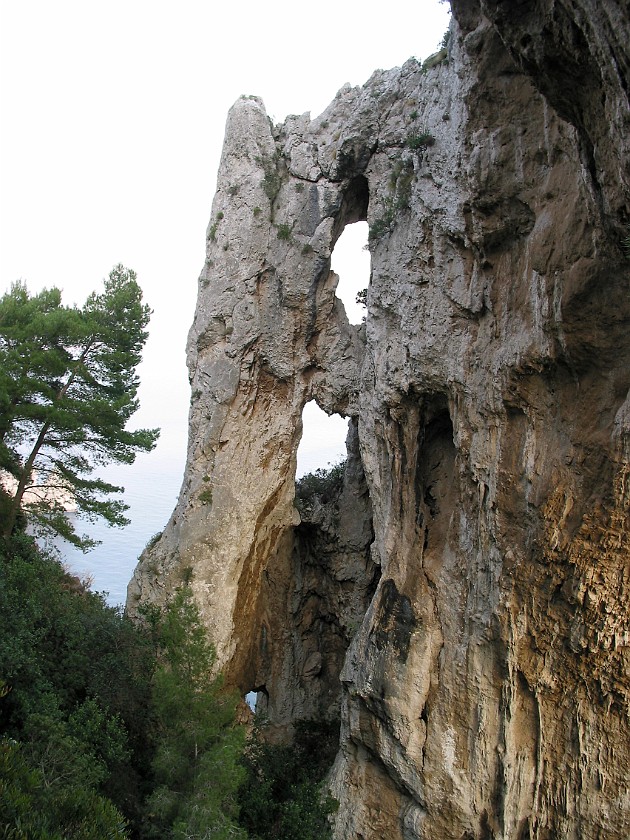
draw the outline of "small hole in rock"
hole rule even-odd
[[[370,278],[371,263],[370,254],[366,247],[368,240],[368,224],[364,220],[351,224],[347,224],[336,243],[331,256],[331,269],[340,277],[336,293],[338,298],[343,302],[349,322],[353,324],[360,324],[365,317],[366,308],[356,301],[357,294],[368,287]]]
[[[297,478],[321,468],[327,469],[331,464],[336,464],[346,458],[346,439],[348,431],[348,420],[343,418],[339,414],[327,415],[313,399],[305,405],[302,416],[303,430],[297,454]]]

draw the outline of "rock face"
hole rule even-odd
[[[190,580],[229,680],[245,691],[256,689],[272,723],[285,728],[300,717],[341,716],[341,744],[330,783],[340,804],[335,827],[337,839],[627,838],[630,834],[630,336],[630,171],[630,26],[626,4],[614,0],[516,3],[453,0],[453,24],[447,49],[428,62],[374,74],[362,89],[344,87],[321,117],[295,116],[273,127],[259,98],[241,98],[230,112],[188,353],[192,390],[188,463],[179,503],[160,541],[143,555],[129,588],[129,611],[144,600],[161,601],[185,578]],[[347,475],[337,496],[300,514],[292,502],[302,408],[309,399],[352,419]],[[345,225],[364,218],[370,225],[371,272],[366,324],[349,326],[330,268],[330,252]]]

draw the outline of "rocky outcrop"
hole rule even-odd
[[[188,353],[192,388],[188,461],[179,503],[160,541],[144,554],[128,591],[130,612],[143,600],[162,601],[183,579],[190,580],[230,682],[258,693],[273,723],[286,728],[296,718],[341,715],[341,744],[330,782],[338,801],[337,838],[626,838],[630,831],[629,761],[630,635],[630,263],[626,244],[630,219],[629,16],[622,3],[453,1],[454,20],[447,50],[423,66],[414,60],[395,70],[375,73],[362,89],[344,87],[320,118],[294,117],[272,127],[258,98],[241,98],[230,112]],[[295,459],[303,407],[309,399],[352,419],[351,460],[343,492],[330,503],[299,514],[294,504]],[[371,275],[365,326],[349,326],[330,268],[330,253],[344,226],[362,218],[370,224]]]

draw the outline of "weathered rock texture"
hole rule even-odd
[[[424,68],[416,62],[373,76],[361,90],[344,87],[320,118],[292,117],[274,128],[258,98],[241,98],[230,112],[189,350],[192,397],[188,462],[180,501],[160,541],[141,560],[129,593],[129,609],[144,599],[160,601],[192,570],[192,585],[230,681],[259,694],[272,722],[285,727],[298,717],[336,715],[341,702],[342,734],[331,783],[339,802],[337,838],[510,838],[627,838],[630,834],[630,613],[630,262],[624,246],[630,223],[629,21],[626,3],[582,0],[515,2],[453,0],[454,21],[447,54]],[[342,494],[302,523],[293,504],[295,463],[303,405],[313,397],[326,410],[352,418],[351,463]],[[349,326],[329,268],[330,251],[344,226],[361,218],[371,225],[372,270],[365,327]]]

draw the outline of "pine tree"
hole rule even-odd
[[[215,654],[201,621],[189,587],[179,589],[163,614],[155,617],[159,642],[158,665],[153,678],[153,707],[155,726],[155,752],[153,768],[155,787],[148,801],[147,837],[174,840],[246,840],[246,832],[238,826],[237,790],[246,772],[239,762],[244,744],[244,729],[234,724],[237,696],[224,691],[221,680],[212,673]]]
[[[18,282],[0,300],[0,466],[6,479],[0,492],[1,533],[8,538],[23,514],[86,550],[94,542],[78,536],[66,515],[61,499],[69,493],[79,511],[89,518],[104,517],[112,526],[128,524],[123,512],[128,508],[121,500],[108,497],[122,490],[93,475],[95,468],[111,462],[131,464],[138,451],[150,451],[155,445],[159,432],[155,429],[126,430],[127,422],[138,407],[137,393],[139,382],[136,371],[146,339],[151,309],[142,302],[142,293],[134,272],[119,265],[112,270],[101,294],[92,293],[82,308],[62,306],[60,289],[53,288],[31,296],[23,283]],[[13,476],[12,486],[5,476]]]

